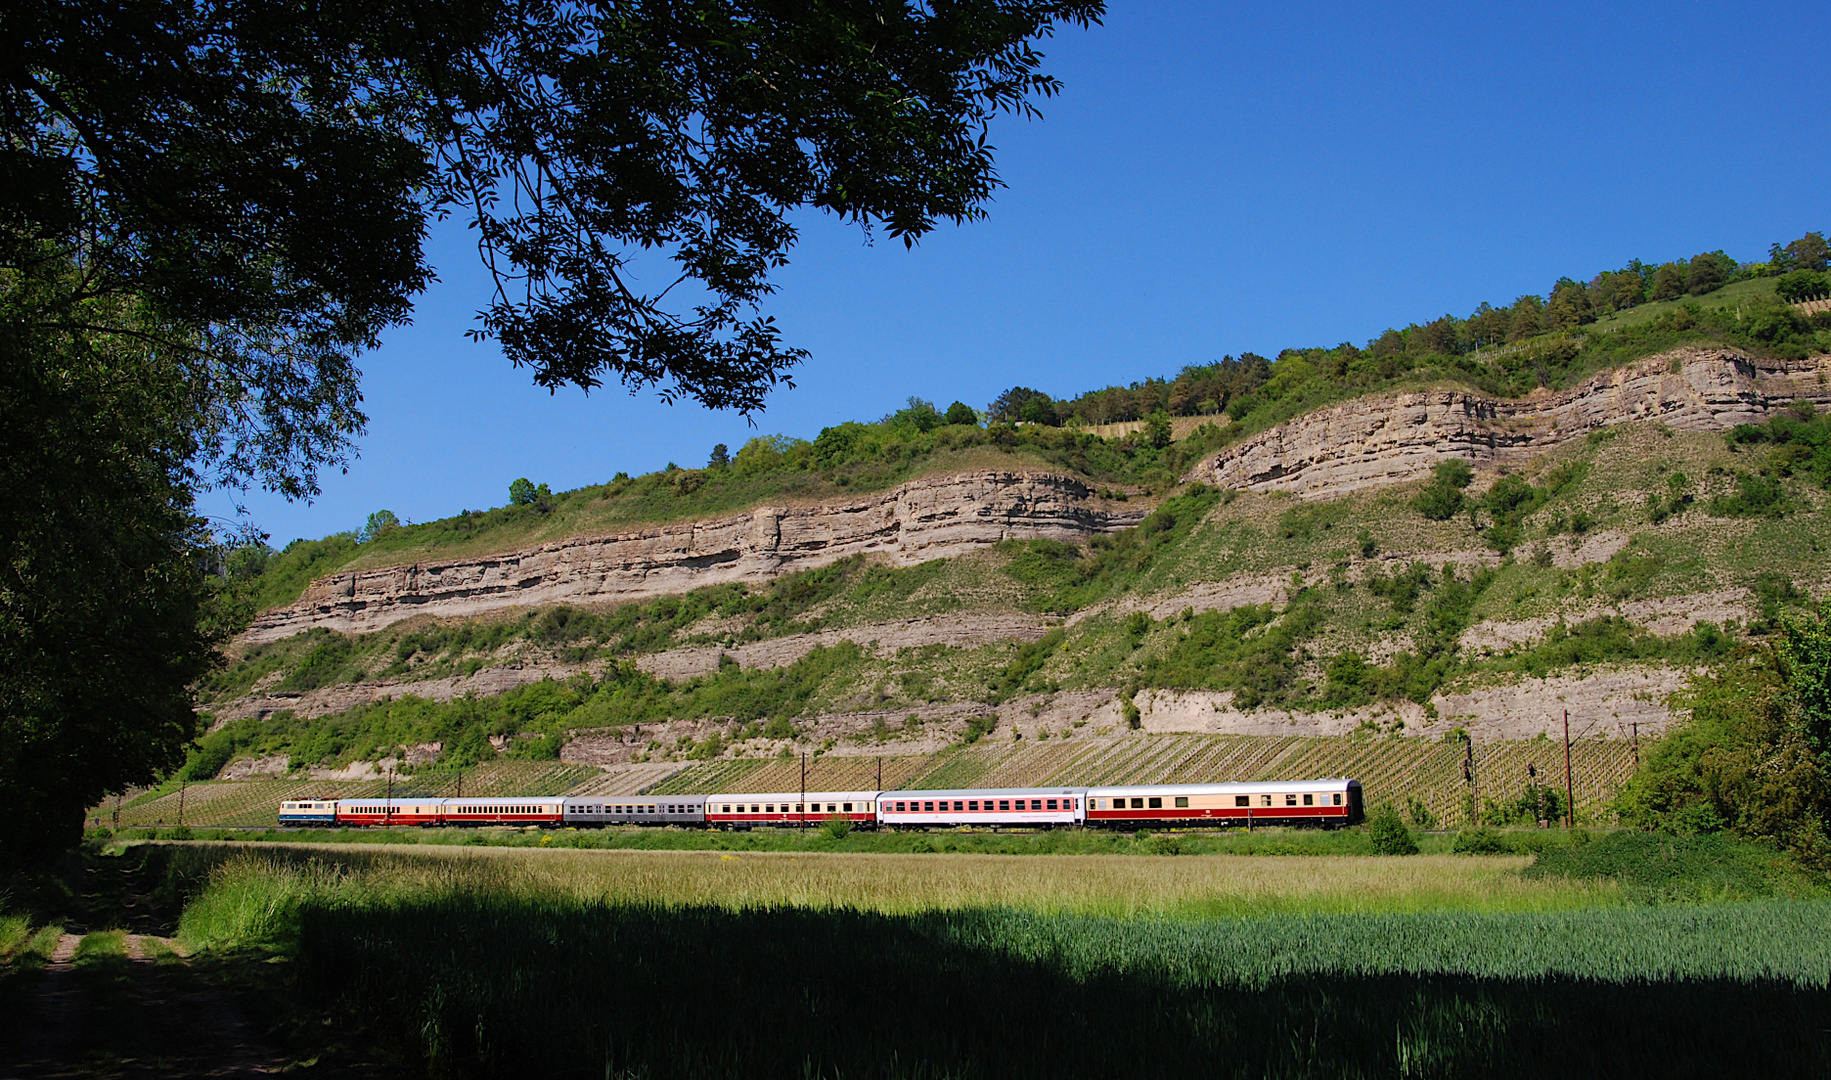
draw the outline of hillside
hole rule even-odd
[[[242,785],[369,785],[389,767],[438,788],[470,768],[563,762],[578,785],[772,785],[769,760],[887,761],[898,782],[1052,782],[1281,775],[1281,769],[1340,767],[1386,787],[1370,792],[1445,821],[1467,813],[1460,761],[1493,761],[1486,798],[1511,799],[1570,711],[1591,814],[1673,717],[1672,697],[1692,674],[1763,638],[1779,614],[1831,593],[1825,506],[1831,466],[1831,318],[1779,303],[1772,278],[1754,277],[1697,297],[1642,305],[1493,347],[1384,354],[1386,373],[1330,372],[1343,350],[1289,350],[1212,415],[1082,416],[1099,394],[985,424],[951,423],[922,401],[876,424],[839,424],[811,442],[764,437],[705,469],[675,469],[365,538],[335,537],[237,563],[235,586],[260,611],[202,697],[215,722],[184,775]],[[1231,362],[1165,382],[1166,394],[1249,366]]]

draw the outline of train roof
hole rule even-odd
[[[588,802],[592,803],[613,802],[687,802],[704,801],[712,796],[697,794],[647,795],[620,793],[618,794],[599,794],[569,795],[562,797],[568,802]]]
[[[1200,784],[1116,785],[1092,787],[1085,789],[1090,796],[1113,794],[1139,795],[1157,793],[1206,794],[1273,794],[1291,791],[1342,790],[1360,786],[1359,780],[1346,778],[1316,778],[1302,780],[1267,782],[1231,782]]]
[[[1086,793],[1087,787],[1058,787],[988,788],[923,790],[907,789],[882,792],[882,798],[923,799],[941,797],[1026,796],[1068,795],[1072,796]]]
[[[875,801],[879,796],[879,791],[818,791],[810,790],[806,792],[718,792],[703,797],[710,801],[791,801]]]
[[[540,805],[562,800],[563,796],[551,795],[547,796],[506,796],[465,798],[397,796],[390,798],[343,799],[322,801],[335,801],[344,806],[430,805],[461,807],[495,805]]]

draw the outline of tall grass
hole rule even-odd
[[[918,1077],[1163,1076],[1618,1075],[1618,1070],[1823,1072],[1831,1045],[1819,1017],[1831,999],[1831,904],[1792,901],[1649,908],[1610,906],[1608,888],[1520,880],[1515,859],[1027,859],[780,855],[472,852],[354,849],[226,849],[182,924],[186,942],[220,949],[257,943],[290,951],[318,1000],[442,1076]],[[1462,910],[1386,911],[1445,877],[1463,881]]]
[[[1326,857],[1295,859],[1231,856],[1151,860],[1104,856],[1066,856],[1042,862],[1017,856],[896,856],[796,853],[528,852],[500,849],[449,851],[325,847],[238,852],[227,848],[207,887],[185,911],[180,936],[194,948],[244,940],[281,943],[295,913],[314,900],[369,903],[459,897],[716,908],[731,911],[788,907],[901,915],[992,907],[1035,912],[1128,918],[1412,911],[1552,911],[1618,903],[1612,882],[1525,879],[1513,872],[1527,861],[1521,857]]]

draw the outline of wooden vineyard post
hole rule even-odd
[[[1567,827],[1574,830],[1574,787],[1572,777],[1571,750],[1569,732],[1569,722],[1568,709],[1564,709],[1563,713],[1564,745],[1566,764],[1567,812]]]
[[[806,820],[805,798],[806,788],[806,767],[807,755],[804,751],[801,756],[800,771],[800,801],[798,805],[798,828],[804,831]]]

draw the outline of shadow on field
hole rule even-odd
[[[1422,976],[1288,975],[1245,983],[1200,978],[1201,963],[1179,964],[1174,948],[1134,962],[1122,949],[1077,974],[995,944],[996,912],[893,917],[848,912],[661,910],[447,898],[434,904],[306,906],[298,946],[313,996],[440,1076],[815,1077],[1202,1077],[1425,1076],[1824,1075],[1831,1067],[1830,992],[1772,980],[1603,981]]]

